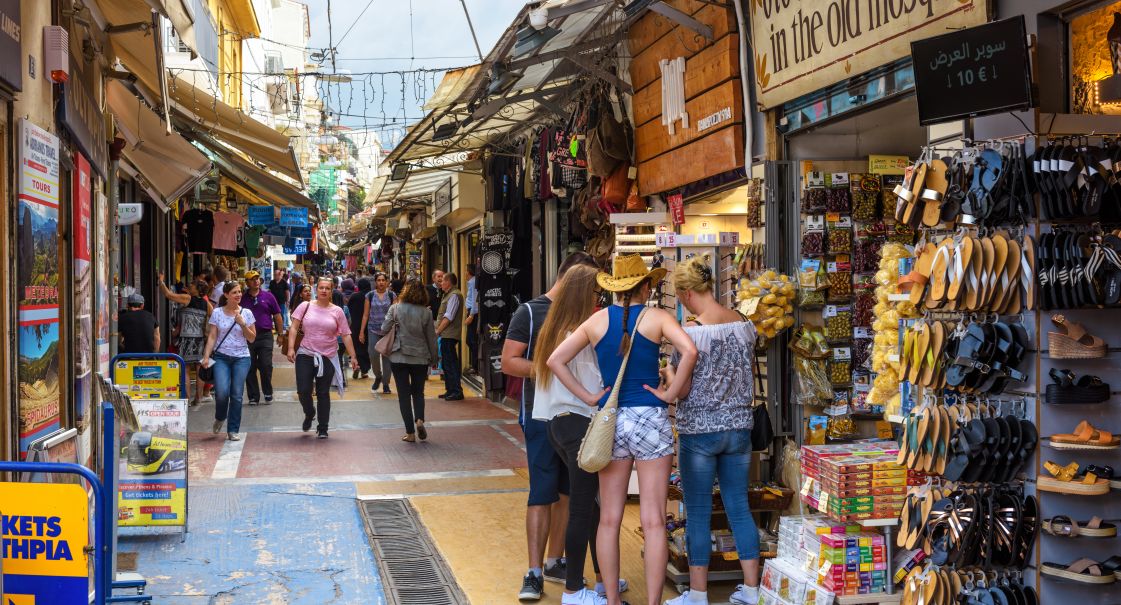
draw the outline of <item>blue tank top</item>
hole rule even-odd
[[[618,403],[619,407],[667,406],[666,404],[644,388],[644,384],[656,388],[659,384],[659,346],[645,337],[637,331],[632,341],[630,356],[620,388]],[[625,329],[628,334],[632,331],[643,308],[642,304],[631,305],[626,328],[622,325],[623,307],[615,304],[608,307],[609,321],[608,330],[595,347],[598,362],[604,385],[614,387],[623,358],[618,352]],[[599,402],[600,408],[607,402],[608,393]]]

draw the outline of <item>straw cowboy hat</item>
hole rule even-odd
[[[612,292],[624,292],[633,288],[645,279],[649,279],[651,284],[655,284],[665,278],[667,271],[663,268],[648,269],[640,255],[636,254],[619,255],[614,260],[612,273],[599,272],[596,279],[599,286],[605,290]]]

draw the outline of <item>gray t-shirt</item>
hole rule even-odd
[[[524,358],[533,360],[534,345],[537,339],[537,335],[548,313],[552,301],[547,297],[542,295],[519,306],[512,316],[506,337],[508,339],[528,345]],[[526,378],[522,391],[523,418],[531,417],[534,398],[534,383],[532,379]]]

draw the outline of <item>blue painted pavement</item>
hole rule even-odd
[[[184,543],[178,533],[121,527],[118,552],[138,552],[138,570],[148,581],[148,591],[159,605],[231,604],[236,603],[310,605],[378,605],[386,603],[373,554],[364,531],[352,483],[192,486],[190,493],[190,532]]]

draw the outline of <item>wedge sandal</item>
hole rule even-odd
[[[1044,462],[1044,468],[1053,476],[1049,477],[1042,476],[1037,479],[1037,488],[1041,491],[1072,495],[1104,495],[1109,493],[1111,487],[1108,480],[1101,479],[1092,473],[1078,474],[1079,466],[1077,462],[1073,462],[1065,466],[1061,466],[1051,461]]]
[[[1088,333],[1084,327],[1079,323],[1067,320],[1063,314],[1056,314],[1051,317],[1052,323],[1058,328],[1059,332],[1048,332],[1048,345],[1050,357],[1057,359],[1089,359],[1106,357],[1107,351],[1106,343],[1099,337]]]
[[[1121,439],[1114,436],[1110,432],[1098,430],[1086,421],[1081,421],[1075,428],[1073,433],[1067,434],[1056,434],[1049,437],[1050,446],[1055,449],[1084,450],[1108,450],[1117,449],[1121,444]]]
[[[1094,517],[1087,521],[1074,521],[1069,516],[1061,515],[1056,516],[1046,520],[1042,523],[1042,530],[1050,535],[1055,536],[1074,538],[1080,537],[1089,538],[1110,538],[1117,536],[1117,529],[1115,524],[1106,522],[1098,517]]]
[[[1115,575],[1111,572],[1106,572],[1099,563],[1089,559],[1084,558],[1067,565],[1049,562],[1043,563],[1040,569],[1040,573],[1046,576],[1077,582],[1089,584],[1110,584],[1116,581]]]

